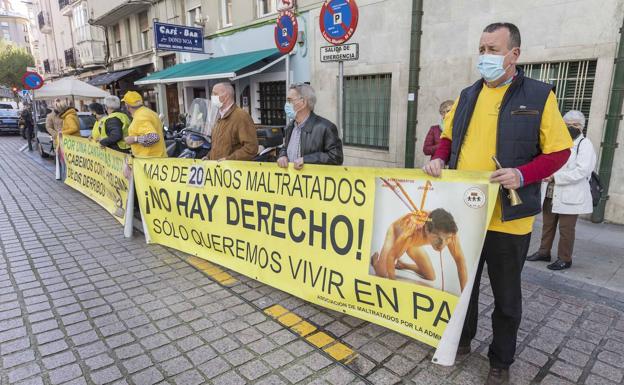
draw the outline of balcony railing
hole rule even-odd
[[[42,11],[38,13],[37,17],[39,29],[42,33],[49,33],[52,31],[50,19],[50,15],[46,12]]]

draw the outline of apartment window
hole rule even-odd
[[[232,25],[232,0],[221,0],[221,26],[222,28],[227,27]]]
[[[197,20],[199,14],[200,16],[201,14],[201,7],[197,7],[188,11],[188,17],[187,24],[191,26],[193,26]]]
[[[390,112],[391,104],[391,74],[374,74],[370,75],[344,76],[343,114],[344,142],[347,145],[384,149],[388,149],[389,143]]]
[[[29,43],[29,39],[28,35],[25,35],[24,37],[24,41],[27,43]]]
[[[139,23],[141,34],[141,50],[146,50],[150,48],[149,45],[149,22],[148,15],[147,11],[146,11],[139,14]]]
[[[28,26],[27,24],[23,24],[22,26],[23,28],[23,32],[28,32]]]
[[[278,81],[276,82],[263,82],[259,83],[259,101],[260,123],[264,125],[286,125],[286,119],[284,111],[284,105],[286,101],[286,81]]]
[[[277,12],[277,1],[279,0],[257,0],[258,17],[263,17]]]
[[[129,53],[133,53],[134,52],[132,44],[132,35],[130,25],[131,27],[130,19],[126,19],[125,22],[125,32],[127,36],[128,51]]]
[[[10,35],[6,30],[3,34],[4,39],[8,41],[12,40],[11,39]]]
[[[5,27],[9,27],[9,26],[8,22],[2,22],[1,21],[0,26]]]
[[[115,56],[117,57],[121,57],[122,55],[121,42],[120,32],[120,28],[119,24],[118,24],[113,27],[112,31],[114,44],[115,44]]]
[[[588,122],[596,71],[597,60],[578,61],[539,63],[521,65],[527,77],[553,84],[555,87],[555,94],[562,115],[571,110],[580,110],[586,117],[586,127]]]

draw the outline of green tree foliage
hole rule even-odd
[[[30,66],[34,66],[34,59],[32,55],[28,53],[25,49],[13,46],[2,41],[0,41],[0,85],[2,85],[10,88],[14,86],[21,88],[21,78],[26,71],[26,67]]]

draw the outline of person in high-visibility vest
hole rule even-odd
[[[104,98],[105,109],[108,114],[100,119],[99,132],[99,142],[103,147],[107,147],[120,152],[130,153],[130,146],[126,143],[125,139],[128,135],[128,129],[130,125],[130,118],[120,110],[120,100],[117,96],[111,95]]]
[[[102,122],[106,115],[104,108],[101,104],[95,102],[88,105],[89,110],[96,120],[93,126],[90,138],[94,140],[99,142],[102,136],[101,134],[102,128]]]

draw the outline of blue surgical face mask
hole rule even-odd
[[[477,67],[481,75],[486,82],[492,82],[502,77],[505,73],[506,68],[503,68],[504,59],[506,55],[483,54],[479,56],[479,61]]]
[[[294,107],[292,103],[287,102],[284,106],[284,109],[286,116],[289,120],[293,120],[295,118],[296,114]]]

